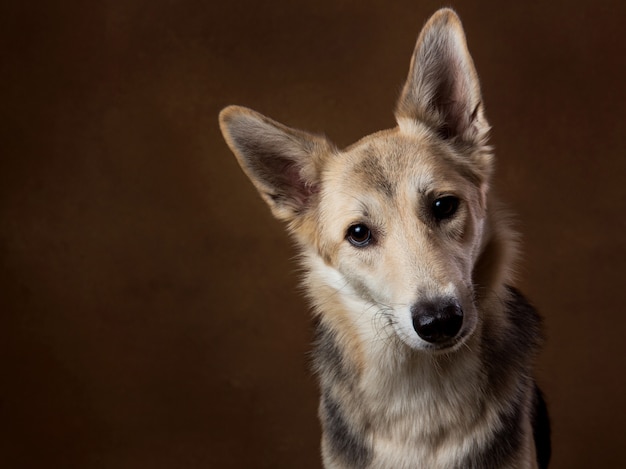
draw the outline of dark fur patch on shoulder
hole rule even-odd
[[[527,300],[520,291],[513,287],[507,287],[509,297],[506,301],[507,311],[513,323],[517,328],[516,333],[520,334],[520,340],[527,340],[528,344],[527,348],[535,349],[539,346],[543,338],[541,331],[541,319],[535,308]]]
[[[535,385],[535,392],[532,419],[533,434],[537,455],[537,461],[540,469],[547,469],[551,456],[551,429],[547,406],[541,390]]]
[[[517,400],[513,401],[510,408],[500,413],[500,421],[501,425],[493,435],[489,444],[481,450],[477,451],[470,455],[468,459],[459,466],[459,469],[476,469],[495,468],[502,467],[513,459],[518,453],[521,447],[522,437],[523,431],[521,427],[523,408],[522,400]]]
[[[501,467],[519,453],[523,431],[521,426],[524,419],[527,404],[530,400],[533,423],[547,422],[547,413],[537,400],[536,394],[536,386],[531,378],[534,357],[543,339],[541,329],[541,319],[536,311],[518,290],[512,287],[507,287],[508,296],[504,299],[505,310],[508,320],[508,328],[495,328],[486,322],[483,332],[482,342],[483,346],[483,360],[492,398],[509,404],[508,410],[500,415],[501,426],[495,432],[489,445],[478,453],[473,455],[470,462],[462,467],[476,468]],[[545,451],[545,435],[534,427],[534,436],[542,439],[537,448],[539,462],[544,461],[539,468],[544,469],[549,458],[549,432],[548,436],[548,455],[546,460]]]
[[[509,319],[510,327],[500,330],[492,329],[489,324],[485,324],[482,340],[484,361],[490,388],[496,397],[509,382],[512,376],[531,376],[533,359],[542,341],[541,320],[538,314],[519,291],[512,287],[507,287],[508,296],[505,300],[506,312]]]
[[[332,396],[330,390],[342,390],[349,393],[353,388],[358,374],[353,364],[346,359],[339,344],[336,332],[331,329],[323,320],[319,319],[316,325],[313,364],[320,381],[322,392],[320,411],[320,416],[328,449],[334,458],[342,462],[342,467],[357,468],[365,468],[372,458],[372,450],[365,442],[363,435],[350,426],[344,415],[349,415],[349,409],[345,409],[356,402],[340,402]]]
[[[371,462],[372,456],[371,448],[366,445],[364,438],[348,425],[338,402],[330,397],[328,393],[324,392],[322,396],[321,405],[321,412],[322,422],[324,429],[324,436],[327,442],[329,449],[333,455],[344,463],[345,467],[356,468],[365,468]]]
[[[356,372],[353,366],[345,360],[343,353],[337,341],[336,333],[321,320],[318,320],[315,326],[313,361],[314,368],[320,379],[323,388],[327,384],[331,384],[339,382],[344,384],[350,382],[354,379]]]

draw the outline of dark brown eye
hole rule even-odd
[[[437,221],[445,220],[452,217],[456,212],[459,206],[459,199],[454,196],[444,196],[435,200],[432,204],[431,210],[433,215]]]
[[[362,247],[366,246],[371,242],[372,236],[371,231],[366,225],[362,224],[356,224],[349,227],[347,233],[347,239],[353,246],[358,247]]]

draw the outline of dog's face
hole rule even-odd
[[[461,344],[473,331],[478,321],[472,281],[474,266],[482,248],[488,181],[491,170],[491,155],[486,143],[488,127],[483,115],[478,82],[458,17],[449,10],[442,10],[432,17],[418,39],[408,78],[396,109],[398,128],[370,135],[343,151],[338,150],[323,138],[288,128],[250,110],[236,107],[226,108],[220,116],[221,130],[239,162],[277,217],[286,221],[302,248],[315,288],[329,290],[332,296],[343,299],[348,322],[365,322],[374,317],[384,317],[403,342],[414,349],[431,350],[449,350]]]
[[[402,340],[413,348],[446,349],[460,342],[474,330],[477,319],[473,303],[472,271],[481,247],[487,188],[463,161],[467,157],[426,127],[415,126],[408,129],[396,129],[365,138],[351,148],[328,159],[314,213],[315,229],[304,231],[308,245],[316,245],[316,253],[325,261],[324,276],[335,279],[334,286],[362,299],[364,306],[371,304],[370,313],[379,312],[391,323]]]

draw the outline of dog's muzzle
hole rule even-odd
[[[463,323],[463,311],[458,302],[452,299],[443,299],[439,301],[426,301],[417,303],[411,307],[412,321],[414,329],[420,338],[427,342],[437,345],[441,345],[454,339],[461,330]]]

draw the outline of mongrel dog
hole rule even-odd
[[[315,364],[321,387],[322,456],[325,468],[458,468],[546,468],[550,457],[549,426],[545,404],[532,376],[533,361],[540,342],[540,318],[519,292],[510,286],[510,268],[515,252],[515,236],[489,190],[493,159],[477,76],[458,16],[450,9],[440,10],[429,20],[418,38],[408,77],[395,110],[398,127],[368,136],[342,151],[323,138],[284,126],[248,109],[230,106],[219,115],[222,133],[240,164],[276,217],[286,222],[300,249],[306,272],[305,284],[318,319]]]

